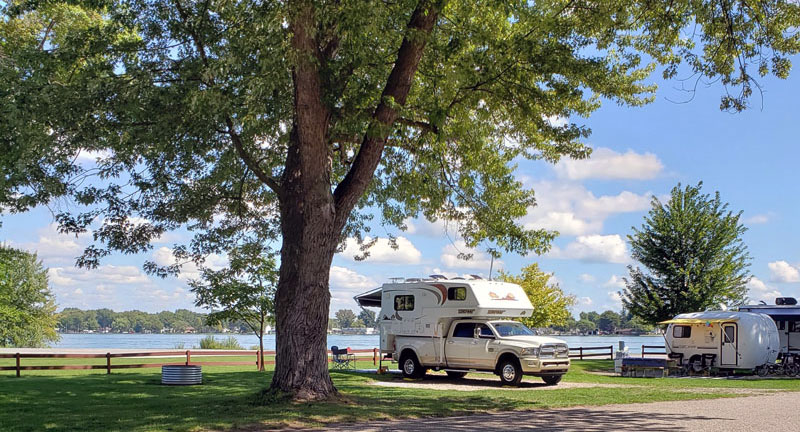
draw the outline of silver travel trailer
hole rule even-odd
[[[774,364],[779,354],[780,346],[777,328],[774,321],[767,316],[759,313],[724,311],[701,312],[681,314],[660,324],[669,324],[664,335],[668,355],[678,360],[681,365],[697,372],[714,369],[723,370],[733,370],[740,369],[755,370],[767,365]]]
[[[379,321],[381,361],[387,353],[397,363],[403,375],[409,378],[422,378],[428,369],[443,370],[453,377],[459,378],[472,371],[496,373],[504,384],[518,385],[523,375],[539,376],[548,384],[557,384],[570,365],[568,345],[562,340],[535,335],[530,329],[513,319],[531,316],[533,308],[523,289],[519,285],[480,279],[449,279],[437,275],[428,279],[407,279],[401,282],[389,283],[354,298],[361,307],[380,307]]]
[[[781,356],[800,356],[800,306],[797,305],[797,300],[790,297],[778,297],[775,305],[762,304],[758,305],[750,305],[739,307],[739,311],[765,314],[774,320],[779,332]]]

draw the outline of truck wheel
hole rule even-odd
[[[541,377],[544,382],[548,385],[556,385],[561,381],[562,377],[562,375],[546,375],[548,376],[543,376]]]
[[[455,379],[459,379],[464,378],[467,374],[466,372],[448,371],[446,371],[447,374],[449,378]]]
[[[425,374],[425,370],[420,364],[415,354],[411,353],[409,355],[404,353],[400,359],[399,365],[401,370],[404,377],[414,379],[421,378]]]
[[[522,379],[522,371],[518,359],[506,359],[501,362],[498,368],[499,374],[501,381],[504,385],[508,385],[519,386]]]

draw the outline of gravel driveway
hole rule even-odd
[[[369,423],[340,425],[328,425],[325,430],[366,431],[412,431],[427,432],[445,430],[449,432],[468,431],[514,431],[518,430],[607,432],[620,430],[673,432],[678,431],[696,432],[705,431],[713,432],[788,431],[800,431],[800,393],[782,392],[767,395],[722,399],[597,406],[535,411],[516,411],[507,413]]]

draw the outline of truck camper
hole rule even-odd
[[[780,349],[778,331],[774,321],[764,314],[728,311],[709,311],[681,314],[660,324],[669,324],[664,335],[668,355],[678,360],[680,365],[695,372],[706,370],[756,370],[775,363]]]
[[[518,385],[524,375],[540,376],[548,384],[557,384],[569,368],[569,351],[566,342],[553,338],[537,336],[528,328],[514,319],[531,316],[533,308],[523,289],[515,284],[484,280],[477,277],[470,279],[448,279],[437,274],[428,279],[407,279],[401,282],[388,283],[378,288],[354,297],[361,307],[379,307],[380,352],[396,361],[405,377],[422,378],[428,369],[445,370],[451,377],[462,377],[469,371],[492,372],[498,375],[504,383]]]

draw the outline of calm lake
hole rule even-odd
[[[180,347],[189,348],[199,348],[200,339],[208,335],[200,334],[61,334],[61,340],[51,346],[55,348],[110,348],[133,349],[172,349]],[[642,345],[653,345],[664,346],[664,339],[660,336],[563,336],[557,337],[566,341],[570,347],[586,347],[615,345],[615,351],[619,341],[624,341],[632,353],[640,353]],[[327,346],[349,347],[353,349],[370,349],[379,346],[379,335],[328,335]],[[244,348],[248,349],[258,344],[257,338],[253,335],[238,335],[216,334],[212,336],[219,339],[234,336]],[[275,335],[267,335],[264,339],[265,350],[275,350]]]

